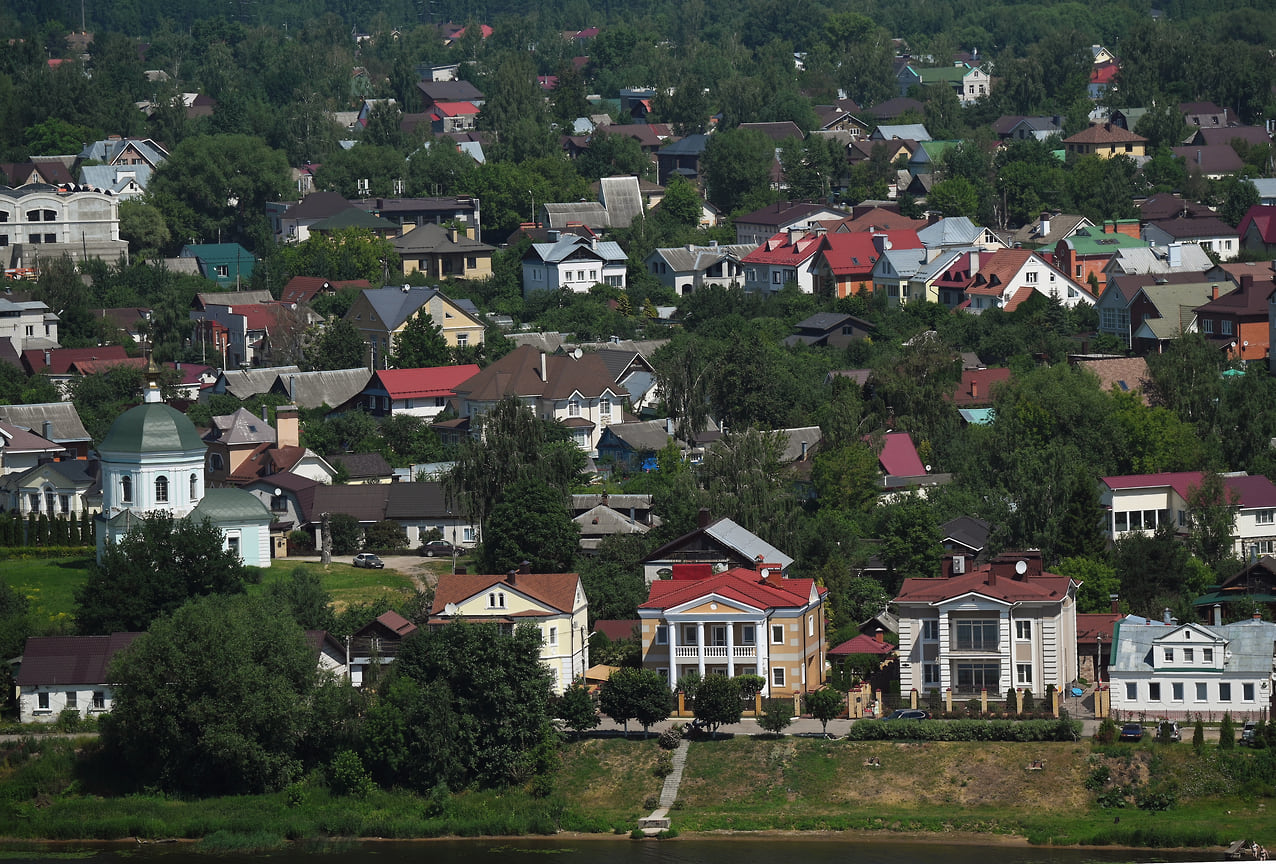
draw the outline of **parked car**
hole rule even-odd
[[[1179,726],[1176,721],[1171,721],[1165,720],[1160,723],[1158,727],[1158,739],[1165,740],[1172,742],[1181,742],[1181,732]]]
[[[460,552],[460,549],[452,544],[442,540],[433,540],[422,544],[419,548],[419,554],[425,557],[447,557]]]
[[[353,566],[358,568],[379,569],[383,569],[385,565],[383,561],[376,554],[370,553],[358,553],[353,560]]]
[[[898,709],[885,717],[884,720],[924,720],[929,718],[928,712],[917,709]]]
[[[1128,723],[1123,725],[1120,731],[1119,738],[1122,741],[1131,741],[1136,742],[1142,739],[1144,732],[1143,727],[1137,723]]]
[[[1254,746],[1257,727],[1256,721],[1247,721],[1244,725],[1240,737],[1240,743],[1244,746]]]

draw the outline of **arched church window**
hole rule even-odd
[[[133,499],[132,488],[132,481],[131,477],[126,476],[121,479],[121,500],[125,503],[132,503]]]
[[[155,499],[157,503],[167,503],[169,500],[169,485],[166,476],[158,476],[155,481]]]
[[[192,503],[198,495],[198,483],[196,473],[191,473],[189,480],[189,496]]]

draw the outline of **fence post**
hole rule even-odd
[[[981,701],[981,714],[988,714],[987,689],[981,689],[980,703]]]
[[[952,688],[950,687],[945,689],[945,712],[951,714],[952,712]]]
[[[1024,691],[1022,687],[1016,689],[1016,700],[1017,704],[1016,713],[1021,715],[1023,713],[1024,697]]]
[[[916,688],[912,688],[910,692],[910,708],[917,709],[919,704],[918,692]]]

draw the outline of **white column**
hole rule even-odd
[[[734,623],[729,621],[726,625],[727,677],[734,677],[734,669],[733,654],[734,642],[733,637]]]
[[[704,649],[705,645],[704,634],[704,626],[703,622],[697,622],[696,626],[697,630],[697,646],[698,668],[699,674],[702,680],[705,675],[705,660]]]
[[[769,640],[769,636],[766,619],[764,617],[754,622],[755,632],[755,674],[765,678],[764,669],[764,650]]]
[[[671,623],[665,623],[668,630],[668,636],[667,640],[669,648],[669,684],[671,690],[675,689],[678,678],[678,673],[676,652],[677,638],[677,626]]]

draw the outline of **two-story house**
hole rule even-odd
[[[742,259],[745,273],[744,287],[746,291],[773,293],[779,292],[786,284],[794,283],[802,294],[812,294],[815,290],[817,266],[817,258],[825,232],[821,229],[809,231],[792,230],[775,234]]]
[[[848,216],[845,212],[821,205],[804,202],[781,201],[740,216],[734,220],[737,244],[748,244],[755,247],[762,244],[779,233],[793,231],[803,232],[818,227],[824,221],[839,224]]]
[[[1240,276],[1239,288],[1223,293],[1214,285],[1211,300],[1195,308],[1197,331],[1224,348],[1230,358],[1246,361],[1268,359],[1270,331],[1269,312],[1271,298],[1276,295],[1276,281],[1269,279],[1255,280],[1251,274]]]
[[[1065,307],[1072,308],[1078,305],[1094,305],[1096,299],[1087,289],[1061,272],[1035,252],[1022,249],[1002,249],[992,254],[972,258],[972,275],[964,292],[968,304],[967,311],[977,315],[992,307],[1012,311],[1034,293],[1056,300]]]
[[[509,630],[520,625],[529,624],[540,629],[542,642],[541,661],[551,671],[553,692],[560,695],[589,668],[589,629],[588,602],[579,576],[574,573],[536,573],[513,571],[503,575],[443,574],[439,576],[428,627],[446,626],[455,621],[495,624]]]
[[[841,298],[872,292],[874,266],[884,253],[893,249],[922,249],[923,245],[915,230],[908,229],[868,231],[848,233],[836,231],[822,235],[815,262],[815,292],[825,296]]]
[[[649,273],[680,296],[688,295],[703,287],[714,285],[728,286],[742,284],[744,279],[744,266],[741,260],[757,247],[753,244],[735,244],[719,245],[715,242],[708,246],[687,245],[682,247],[658,248],[647,257],[644,264]]]
[[[983,691],[1002,695],[1013,687],[1044,697],[1048,685],[1060,690],[1078,676],[1076,598],[1079,582],[1043,570],[1040,552],[1006,553],[981,566],[962,553],[944,557],[942,578],[906,578],[893,604],[898,613],[901,693],[934,690],[974,697]]]
[[[361,291],[344,317],[361,333],[368,348],[371,368],[386,368],[386,359],[393,351],[395,339],[411,318],[425,314],[440,328],[449,348],[483,344],[485,336],[485,326],[473,302],[467,299],[453,300],[434,288],[407,285],[400,287],[392,286]]]
[[[677,564],[670,578],[651,583],[648,599],[638,607],[643,667],[661,673],[672,687],[685,674],[757,675],[767,680],[763,693],[776,696],[819,689],[823,682],[826,648],[824,604],[828,593],[813,580],[782,577],[779,565],[759,562],[753,567],[736,567],[715,573],[711,564]]]
[[[573,234],[561,234],[547,243],[534,243],[523,258],[522,265],[524,297],[538,290],[555,290],[561,288],[584,294],[595,285],[602,284],[622,289],[626,286],[628,258],[618,243],[588,238]]]
[[[442,412],[450,399],[456,396],[456,386],[477,374],[481,370],[474,363],[454,366],[406,369],[380,370],[374,373],[356,400],[367,413],[378,418],[402,413],[431,420]]]
[[[97,258],[113,262],[128,255],[128,243],[119,237],[119,201],[115,196],[102,191],[80,188],[74,185],[55,186],[44,183],[30,183],[13,188],[6,188],[0,198],[0,261],[4,268],[38,268],[40,262],[68,256],[76,261]]]

